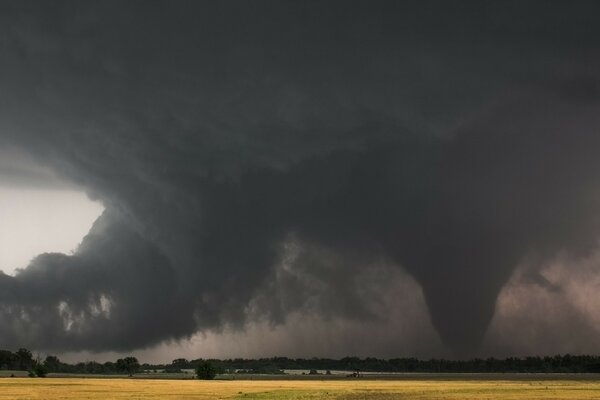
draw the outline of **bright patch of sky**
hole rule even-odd
[[[8,188],[0,187],[0,269],[5,273],[13,275],[16,269],[26,267],[32,258],[44,252],[59,252],[68,254],[77,248],[82,239],[89,231],[93,223],[104,210],[100,203],[92,201],[82,192],[71,190],[30,189],[18,188]]]

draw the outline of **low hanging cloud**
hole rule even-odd
[[[599,344],[600,322],[597,311],[600,301],[598,289],[600,285],[600,254],[597,250],[584,257],[574,257],[566,253],[561,253],[553,260],[547,264],[540,265],[531,260],[527,260],[521,265],[499,295],[495,316],[490,325],[484,348],[488,351],[503,354],[524,355],[530,352],[530,343],[536,343],[537,350],[546,354],[556,353],[587,354],[597,352]]]
[[[386,285],[382,278],[403,270],[422,290],[421,305],[405,308],[427,313],[416,325],[431,323],[435,330],[414,354],[443,346],[460,356],[476,353],[497,307],[497,297],[517,266],[532,254],[549,261],[562,251],[582,256],[595,250],[599,232],[600,104],[597,47],[596,3],[505,3],[502,7],[486,3],[350,3],[226,2],[211,3],[61,2],[6,3],[0,18],[0,105],[0,145],[18,148],[64,180],[82,187],[106,209],[74,255],[42,254],[14,277],[0,275],[0,344],[63,351],[126,351],[227,329],[242,331],[265,320],[276,328],[302,315],[311,320],[368,327],[391,320],[393,298],[404,311],[403,288]],[[398,328],[410,344],[416,330]],[[529,353],[543,348],[531,343]]]

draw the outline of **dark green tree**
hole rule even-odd
[[[17,359],[17,369],[24,371],[29,371],[33,368],[34,362],[33,357],[31,351],[24,348],[20,348],[15,354]]]
[[[211,380],[215,378],[216,374],[216,370],[214,366],[210,363],[206,361],[202,361],[197,365],[196,370],[196,374],[198,379],[207,380]]]
[[[59,359],[55,356],[50,355],[48,356],[47,356],[43,364],[47,371],[50,372],[59,372],[62,364]]]
[[[116,366],[118,370],[122,372],[126,372],[129,376],[131,376],[140,369],[140,365],[137,359],[138,358],[133,357],[129,356],[131,357],[126,357],[123,359],[118,359],[116,363]]]
[[[38,377],[46,377],[48,371],[47,370],[43,363],[36,363],[36,364],[33,369],[34,374]]]
[[[15,362],[15,358],[16,358],[15,354],[10,351],[6,350],[0,350],[0,369],[4,369],[4,370],[12,368]]]

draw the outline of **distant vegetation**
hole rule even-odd
[[[324,371],[329,370],[375,372],[463,372],[480,373],[484,372],[573,373],[600,372],[600,356],[575,356],[566,354],[546,357],[536,357],[496,359],[494,358],[466,360],[461,361],[440,359],[422,360],[414,358],[402,358],[386,359],[347,357],[340,359],[323,359],[319,358],[305,359],[294,359],[282,357],[254,359],[233,359],[221,360],[215,359],[207,360],[221,373],[225,372],[260,373],[280,373],[284,370],[317,370]],[[190,360],[181,359],[173,361],[179,369],[195,368],[197,364],[204,360]],[[168,368],[172,366],[155,365],[151,368]]]
[[[7,350],[0,350],[0,370],[29,371],[29,376],[45,377],[49,372],[72,373],[107,374],[125,374],[132,375],[140,370],[140,365],[138,361],[135,357],[127,357],[123,359],[119,359],[115,362],[98,363],[93,361],[84,363],[70,364],[62,362],[55,356],[49,355],[43,360],[39,358],[34,359],[31,351],[22,348],[13,353]]]
[[[210,363],[206,361],[204,361],[199,363],[196,367],[195,372],[196,370],[196,376],[200,379],[206,380],[210,380],[214,379],[217,374],[217,372],[214,366]]]
[[[125,357],[112,362],[101,363],[93,361],[82,362],[71,364],[62,362],[55,356],[49,355],[43,360],[34,358],[30,350],[22,348],[14,352],[0,349],[0,369],[28,371],[34,376],[44,376],[48,373],[107,374],[124,374],[131,375],[144,371],[180,372],[185,369],[199,371],[206,377],[214,374],[232,373],[245,374],[282,374],[284,370],[330,370],[376,372],[469,372],[473,373],[490,372],[559,373],[575,373],[600,372],[600,357],[583,355],[558,355],[554,356],[498,359],[492,358],[455,361],[439,359],[421,360],[414,358],[400,358],[386,359],[347,357],[340,359],[313,358],[309,359],[296,359],[281,357],[254,359],[228,359],[224,360],[214,359],[206,360],[202,359],[190,360],[182,358],[174,360],[169,364],[140,364],[135,357]]]

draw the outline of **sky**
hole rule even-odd
[[[85,190],[61,179],[50,170],[40,165],[26,153],[10,147],[4,147],[0,152],[0,226],[0,270],[7,274],[14,275],[17,269],[27,267],[32,259],[41,253],[52,252],[71,253],[75,250],[103,210],[101,203],[93,201],[85,194]]]
[[[84,193],[75,191],[41,189],[11,188],[0,188],[0,219],[3,223],[0,227],[0,241],[2,245],[0,255],[0,269],[9,274],[13,274],[17,268],[25,268],[35,256],[48,252],[56,252],[69,253],[75,250],[94,222],[100,215],[102,211],[102,206],[89,200]]]
[[[133,353],[145,361],[168,361],[175,358],[288,356],[473,357],[600,352],[600,258],[600,53],[600,4],[592,1],[224,1],[216,2],[170,1],[4,1],[0,6],[0,216],[0,348],[26,347],[70,360],[103,359]]]

